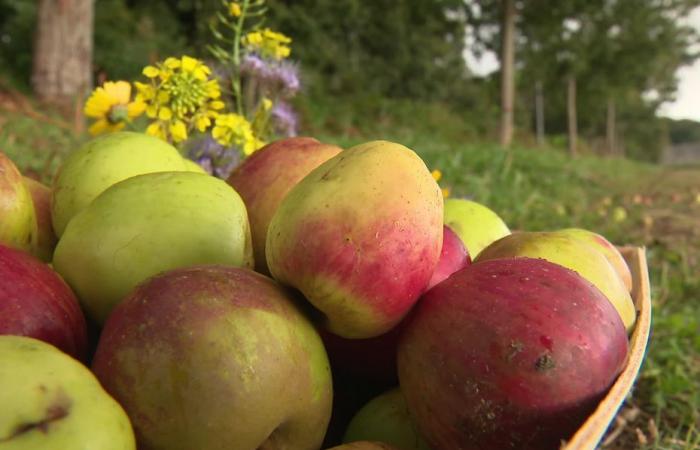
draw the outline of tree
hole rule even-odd
[[[515,56],[514,52],[515,44],[515,19],[516,13],[514,0],[503,0],[502,5],[501,46],[501,121],[499,134],[500,136],[500,144],[505,147],[510,146],[513,134],[513,119],[515,82],[514,71],[514,64]]]
[[[37,24],[34,49],[31,83],[35,93],[39,99],[66,107],[76,101],[80,103],[92,85],[93,17],[93,0],[39,0],[37,12]]]

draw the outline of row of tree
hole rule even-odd
[[[696,0],[574,0],[555,2],[543,0],[493,0],[472,5],[469,11],[477,30],[500,24],[500,42],[487,36],[479,41],[482,46],[493,50],[500,43],[503,110],[500,132],[501,144],[508,145],[511,139],[512,119],[507,113],[513,109],[511,92],[514,81],[515,52],[520,66],[521,86],[532,87],[535,93],[534,104],[538,142],[544,139],[544,93],[561,91],[562,81],[566,83],[566,110],[569,150],[574,155],[577,151],[578,109],[588,112],[583,122],[594,129],[602,122],[598,117],[604,104],[605,114],[605,146],[609,154],[620,153],[624,147],[618,145],[618,110],[624,113],[645,112],[653,115],[662,102],[672,100],[677,88],[676,71],[682,65],[691,63],[697,56],[698,33],[692,27],[683,24],[683,20],[700,2]],[[636,126],[628,121],[627,128]]]
[[[569,151],[576,153],[580,135],[590,142],[598,138],[608,153],[618,154],[627,148],[634,157],[649,157],[667,134],[655,113],[661,103],[672,98],[676,90],[676,70],[697,58],[698,33],[682,21],[700,0],[357,0],[268,0],[268,24],[293,37],[293,55],[305,70],[309,95],[319,98],[395,98],[444,103],[482,131],[498,129],[502,144],[509,145],[513,136],[534,135],[541,144],[548,137],[568,135]],[[37,0],[0,0],[0,27],[10,31],[0,42],[0,50],[9,41],[16,51],[14,58],[0,54],[0,62],[14,61],[21,72],[22,52],[33,42],[32,84],[37,94],[45,98],[72,97],[87,90],[95,77],[132,78],[145,63],[180,50],[206,56],[205,45],[210,38],[207,24],[221,7],[221,0]],[[477,53],[489,50],[501,56],[501,71],[482,79],[470,73],[464,61],[465,50]]]

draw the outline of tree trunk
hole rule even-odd
[[[616,143],[616,119],[615,102],[613,98],[609,96],[607,104],[606,131],[606,140],[607,154],[610,156],[617,154]]]
[[[536,124],[536,128],[537,144],[540,146],[544,146],[545,142],[545,132],[544,113],[544,109],[543,86],[541,81],[537,81],[535,85],[535,102]]]
[[[567,105],[568,127],[568,149],[571,156],[577,156],[577,124],[576,101],[576,80],[574,76],[569,76],[567,83]]]
[[[32,84],[34,92],[39,99],[64,107],[70,107],[81,104],[92,85],[93,17],[94,11],[93,0],[38,0],[37,23],[33,55]]]
[[[513,133],[514,88],[514,45],[515,23],[515,9],[514,0],[502,0],[503,16],[502,15],[501,34],[502,41],[501,54],[501,106],[500,143],[502,146],[507,147],[511,144]]]

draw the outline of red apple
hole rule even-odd
[[[625,327],[613,306],[597,288],[573,271],[541,259],[518,257],[476,263],[458,272],[426,293],[408,319],[399,344],[398,365],[400,385],[415,423],[432,450],[499,450],[506,449],[537,450],[558,449],[562,440],[570,437],[597,405],[624,366],[628,348]]]
[[[255,266],[258,272],[269,274],[265,252],[266,235],[272,217],[287,193],[305,176],[322,163],[341,152],[341,148],[334,145],[324,144],[313,138],[307,137],[293,137],[278,140],[267,145],[254,153],[235,169],[227,181],[239,194],[247,207],[253,243]]]
[[[48,266],[28,253],[0,245],[0,334],[28,336],[47,342],[78,359],[85,360],[87,345],[87,336],[85,319],[74,294],[61,277]]]
[[[468,252],[460,238],[448,225],[443,225],[443,242],[440,257],[436,268],[428,284],[427,290],[429,289],[447,278],[455,272],[465,267],[471,263],[471,260]]]

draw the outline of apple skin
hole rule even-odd
[[[327,357],[318,334],[285,290],[271,279],[247,269],[209,265],[174,270],[152,278],[141,285],[115,309],[103,329],[93,363],[93,370],[104,386],[123,406],[132,420],[140,449],[198,450],[221,449],[289,448],[314,450],[320,448],[331,413],[332,381]]]
[[[136,446],[133,432],[128,417],[118,403],[108,395],[88,368],[50,344],[26,336],[0,336],[0,405],[0,447],[4,450],[68,450],[79,449],[102,450],[135,450]]]
[[[560,449],[561,439],[568,439],[597,405],[624,366],[628,349],[627,337],[623,323],[611,304],[598,289],[575,272],[542,259],[519,257],[477,262],[458,272],[426,293],[409,317],[399,344],[398,363],[400,386],[417,427],[433,450],[499,450],[513,448],[528,450]]]
[[[86,322],[75,295],[58,274],[47,265],[26,252],[0,245],[0,335],[20,335],[32,337],[49,343],[77,359],[85,361],[87,350],[87,337]]]
[[[404,449],[395,447],[388,444],[382,442],[364,441],[359,441],[355,442],[347,443],[337,446],[335,446],[327,450],[404,450]]]
[[[585,229],[575,228],[569,228],[567,229],[557,230],[557,232],[575,237],[595,246],[600,250],[616,271],[621,278],[628,291],[632,291],[632,276],[629,268],[624,258],[616,247],[602,235]]]
[[[245,206],[236,192],[222,180],[208,175],[183,171],[144,174],[124,180],[110,187],[96,198],[88,207],[73,218],[60,239],[54,253],[54,267],[74,290],[88,316],[98,323],[103,324],[113,307],[141,282],[147,278],[167,270],[199,264],[223,264],[253,268],[251,238]]]
[[[57,242],[57,238],[53,230],[51,215],[51,204],[52,192],[50,188],[42,183],[31,178],[23,176],[23,181],[30,193],[32,198],[38,229],[37,238],[32,253],[45,262],[50,262]]]
[[[517,232],[493,243],[479,254],[475,262],[499,258],[521,256],[544,259],[563,266],[575,271],[592,283],[605,295],[617,310],[627,330],[631,331],[636,320],[636,310],[630,294],[615,270],[602,253],[595,248],[573,236],[556,232]]]
[[[22,175],[16,166],[4,153],[0,152],[0,243],[26,251],[31,251],[35,245],[38,233],[36,216],[30,192],[23,183]]]
[[[444,223],[450,227],[461,239],[472,259],[475,259],[482,250],[491,243],[510,234],[510,230],[502,219],[493,211],[487,207],[477,202],[461,198],[447,198],[444,205]]]
[[[102,192],[110,186],[129,177],[147,173],[169,171],[183,171],[187,170],[181,156],[175,147],[160,139],[146,134],[133,132],[113,132],[92,139],[70,155],[62,164],[53,182],[52,217],[53,228],[57,236],[61,236],[69,222],[76,214],[84,209]]]
[[[471,259],[468,252],[460,238],[453,232],[449,226],[444,225],[443,230],[443,243],[439,261],[426,289],[429,289],[447,278],[455,272],[471,264]]]
[[[228,182],[241,196],[248,210],[252,236],[256,269],[260,273],[269,274],[265,254],[265,248],[267,232],[271,219],[283,199],[292,188],[310,172],[321,164],[342,151],[339,146],[324,144],[313,138],[307,137],[291,137],[272,142],[245,159],[229,176]]]
[[[412,422],[405,399],[399,388],[394,388],[374,398],[359,410],[352,419],[346,431],[343,441],[347,443],[364,440],[383,442],[404,450],[430,450]]]
[[[411,150],[401,145],[385,141],[373,141],[345,150],[316,168],[297,184],[282,201],[269,226],[266,245],[267,262],[273,276],[282,283],[295,287],[324,315],[327,330],[346,338],[370,338],[386,332],[396,325],[414,304],[427,285],[438,262],[442,245],[442,228],[443,200],[441,191],[422,160]]]

